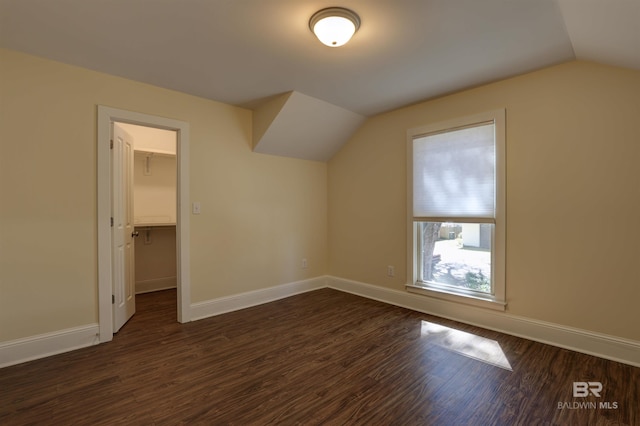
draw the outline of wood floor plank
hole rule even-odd
[[[458,425],[493,425],[640,424],[638,402],[640,398],[640,369],[610,361],[399,308],[330,289],[325,289],[187,324],[176,323],[175,289],[137,296],[137,314],[121,329],[112,342],[28,363],[0,369],[0,425],[54,424],[103,425],[120,424],[149,424],[160,425],[195,424],[263,425],[267,424]],[[602,397],[573,398],[573,381],[598,381],[603,383]],[[574,403],[596,403],[596,408],[574,408]],[[616,403],[616,408],[606,408],[598,403]],[[509,363],[498,368],[500,356]],[[559,408],[558,403],[568,403],[572,408]]]

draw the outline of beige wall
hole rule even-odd
[[[406,280],[406,129],[497,108],[507,108],[507,224],[506,285],[508,312],[526,317],[636,340],[640,340],[640,266],[640,148],[640,72],[582,62],[572,62],[380,115],[370,119],[329,163],[329,270],[332,275],[403,291]],[[396,278],[386,277],[386,265],[396,265]],[[612,228],[619,228],[620,232],[608,232]]]
[[[0,342],[97,322],[96,149],[96,108],[98,104],[186,121],[191,132],[190,200],[202,202],[202,214],[191,216],[191,281],[192,303],[327,274],[403,291],[406,260],[406,129],[446,119],[502,107],[507,109],[507,287],[508,313],[632,339],[640,340],[638,301],[640,297],[639,247],[640,231],[640,72],[581,62],[572,62],[373,117],[328,164],[251,153],[251,111],[10,51],[0,49]],[[396,278],[386,277],[386,265],[396,266]],[[309,260],[309,269],[299,268],[302,256]],[[624,232],[608,232],[618,225]]]
[[[1,342],[97,322],[96,129],[97,104],[185,121],[190,124],[190,197],[202,203],[202,214],[190,218],[192,303],[326,274],[327,232],[327,185],[326,164],[251,153],[251,111],[144,84],[6,50],[0,50],[0,331]],[[302,256],[309,260],[309,269],[299,268]]]

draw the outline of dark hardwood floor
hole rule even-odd
[[[0,425],[44,424],[48,425],[145,424],[171,425],[182,424],[248,424],[481,425],[588,425],[611,424],[639,425],[640,369],[634,367],[426,315],[333,290],[323,289],[248,309],[182,325],[176,322],[175,290],[138,295],[138,312],[109,343],[0,369]],[[573,397],[573,382],[602,382],[601,396]]]

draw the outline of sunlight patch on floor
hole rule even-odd
[[[494,340],[489,339],[476,335],[422,320],[421,329],[421,335],[429,339],[429,341],[443,348],[494,366],[513,371],[511,366],[498,342]]]

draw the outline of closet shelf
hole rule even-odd
[[[176,226],[176,223],[160,223],[156,222],[152,223],[146,222],[136,222],[135,224],[134,222],[134,227],[138,228],[141,227],[146,227],[144,228],[153,227],[167,227]]]

